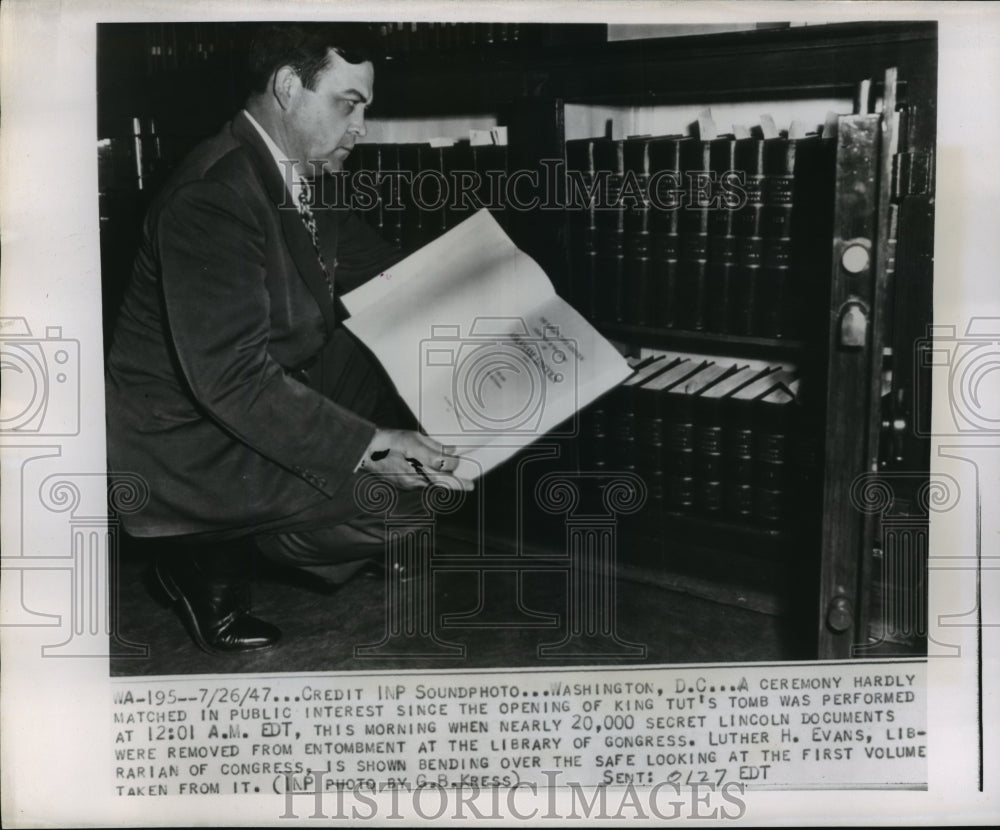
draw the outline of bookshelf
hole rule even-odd
[[[626,342],[637,342],[658,349],[676,348],[711,355],[723,355],[736,353],[749,357],[775,357],[790,358],[801,353],[806,346],[804,340],[760,337],[678,330],[652,326],[608,323],[601,327],[611,339]]]
[[[850,494],[857,475],[870,470],[894,474],[894,508],[919,514],[917,494],[929,468],[928,443],[907,426],[930,414],[929,385],[914,367],[913,346],[931,320],[934,131],[936,114],[936,27],[933,23],[877,22],[739,31],[608,42],[605,25],[466,26],[382,24],[388,56],[376,70],[377,119],[352,162],[370,167],[377,147],[416,145],[447,130],[507,128],[503,167],[546,175],[553,160],[568,161],[567,143],[598,138],[606,149],[627,145],[636,134],[697,136],[698,113],[710,106],[723,136],[737,118],[754,128],[753,113],[773,112],[782,131],[798,118],[814,131],[828,108],[840,113],[836,138],[817,139],[829,152],[819,211],[811,216],[808,240],[824,254],[808,265],[813,276],[787,316],[793,327],[742,328],[686,316],[691,296],[674,298],[684,324],[607,313],[609,302],[591,303],[580,291],[579,247],[571,210],[496,211],[513,240],[540,263],[562,292],[590,314],[601,330],[636,359],[692,353],[718,365],[794,367],[794,396],[803,400],[802,429],[811,444],[804,480],[785,481],[778,490],[801,490],[801,498],[766,523],[693,503],[689,508],[663,505],[620,522],[620,545],[629,574],[657,579],[665,571],[767,591],[800,618],[806,642],[802,656],[842,658],[867,641],[875,626],[884,556],[880,516],[860,510]],[[117,244],[102,245],[108,326],[142,205],[184,152],[238,109],[241,97],[233,78],[245,37],[240,24],[142,26],[118,24],[99,28],[99,135],[106,147],[102,169],[102,228],[120,230]],[[552,456],[501,471],[484,485],[506,498],[517,486],[529,488],[548,470],[592,465],[594,434],[560,441]],[[526,505],[521,521],[543,547],[559,539],[560,524]],[[500,546],[511,541],[509,514],[489,515],[486,527]],[[927,621],[916,620],[896,637],[899,647],[919,647]],[[732,260],[705,251],[702,268],[734,276]],[[632,405],[612,395],[606,429]],[[625,280],[614,296],[645,313]],[[769,312],[784,309],[781,291],[768,296]],[[565,180],[555,179],[554,198],[565,205]],[[604,234],[629,233],[627,216]],[[636,453],[645,457],[670,436],[662,436]],[[609,260],[604,258],[592,278],[605,278]],[[706,314],[713,308],[711,291],[700,298]],[[711,468],[713,449],[701,461]]]

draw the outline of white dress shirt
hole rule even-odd
[[[267,132],[248,111],[244,109],[243,113],[260,135],[271,154],[296,207],[300,205],[300,194],[308,187],[298,170],[291,171],[288,157],[286,153],[282,151]]]

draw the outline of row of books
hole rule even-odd
[[[538,24],[502,23],[419,22],[409,21],[363,24],[355,27],[355,36],[380,45],[381,49],[391,55],[416,52],[431,53],[538,43],[542,31]],[[220,45],[227,46],[232,33],[218,23],[150,23],[145,25],[145,50],[149,71],[170,71],[201,65],[217,52]]]
[[[601,42],[606,39],[606,26],[602,24],[559,26],[512,22],[419,22],[409,21],[372,24],[383,43],[385,50],[391,54],[418,52],[428,53],[474,49],[478,50],[517,45],[550,46],[562,43]]]
[[[421,23],[411,22],[385,22],[377,24],[379,35],[383,38],[386,49],[391,53],[430,50],[448,50],[472,47],[481,48],[504,44],[512,44],[521,42],[523,24],[513,23],[479,23],[435,22]]]
[[[515,22],[426,22],[406,21],[338,24],[343,36],[392,56],[433,56],[461,51],[494,52],[499,49],[526,47],[540,48],[606,42],[607,24],[581,24],[561,25]],[[257,24],[196,23],[145,23],[141,45],[145,53],[148,72],[158,72],[203,67],[206,61],[229,50],[234,45],[244,50]]]
[[[415,250],[431,241],[472,214],[477,204],[489,206],[498,203],[491,189],[500,186],[508,166],[507,145],[474,144],[464,139],[448,146],[435,146],[431,143],[368,143],[356,145],[350,157],[349,172],[366,171],[368,180],[376,183],[377,198],[352,199],[355,209],[385,238],[409,250]],[[478,187],[467,189],[468,198],[462,198],[457,191],[464,183],[458,179],[470,171],[478,176]],[[382,176],[383,171],[401,171],[403,176]]]
[[[144,46],[148,72],[157,72],[200,67],[218,52],[220,46],[228,45],[228,36],[222,23],[194,23],[188,24],[166,23],[146,23],[145,28],[145,42]]]
[[[580,469],[602,472],[632,471],[644,478],[650,494],[646,517],[655,520],[666,514],[693,515],[773,528],[798,517],[809,496],[816,492],[819,469],[819,439],[802,404],[795,368],[671,353],[646,358],[626,381],[590,406],[581,416]]]
[[[571,299],[584,314],[597,321],[771,338],[797,337],[804,331],[808,299],[818,295],[829,276],[835,168],[835,140],[815,135],[795,139],[724,136],[710,139],[677,136],[577,139],[566,142],[567,172],[596,198],[575,201],[570,193]]]

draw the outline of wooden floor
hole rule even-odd
[[[770,661],[806,658],[795,638],[802,630],[786,617],[741,606],[742,597],[732,595],[724,602],[689,594],[687,583],[653,585],[628,569],[616,581],[616,614],[609,628],[616,636],[565,642],[560,650],[550,648],[567,639],[567,576],[564,571],[522,573],[520,608],[516,597],[518,580],[511,572],[495,572],[482,577],[471,571],[445,570],[433,574],[432,639],[399,637],[366,655],[363,648],[384,641],[391,622],[385,580],[380,576],[359,576],[330,595],[299,572],[263,570],[255,583],[254,614],[281,627],[284,637],[277,647],[258,654],[220,657],[204,654],[193,645],[179,618],[150,579],[150,562],[137,554],[123,556],[119,594],[118,637],[133,646],[118,646],[121,656],[111,659],[111,674],[118,676],[218,673],[522,667]]]

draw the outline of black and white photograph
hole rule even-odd
[[[874,821],[915,820],[916,800],[946,785],[972,794],[959,823],[996,815],[995,654],[997,383],[1000,308],[982,255],[997,244],[987,204],[998,192],[1000,165],[985,129],[994,126],[1000,23],[987,3],[977,32],[974,5],[864,3],[658,4],[425,4],[285,3],[240,9],[219,2],[40,14],[24,0],[2,22],[18,57],[4,60],[5,263],[2,320],[3,569],[4,727],[5,824],[50,827],[70,805],[40,807],[41,785],[15,772],[67,727],[19,712],[58,712],[72,687],[82,736],[52,772],[71,776],[88,745],[94,781],[74,822],[158,823],[438,820],[823,820],[818,803]],[[63,91],[33,95],[28,77],[44,64],[27,44],[48,43]]]
[[[934,22],[645,26],[425,22],[326,24],[102,24],[98,30],[98,142],[110,473],[140,476],[147,503],[122,515],[118,634],[150,646],[148,659],[112,659],[113,674],[344,669],[774,661],[925,654],[929,440],[929,369],[913,358],[931,320],[937,39]],[[356,330],[347,297],[370,280],[384,288]]]

